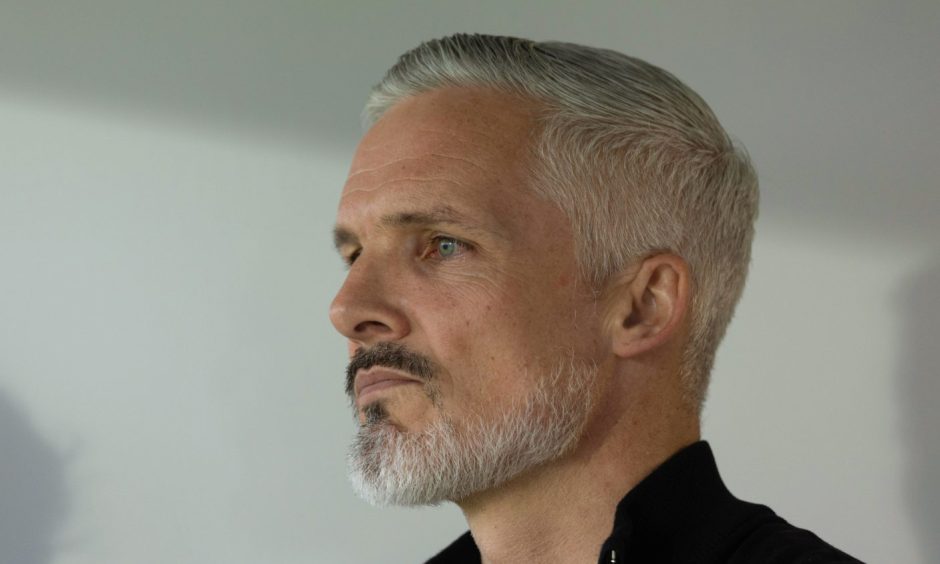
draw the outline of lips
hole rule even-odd
[[[376,367],[365,371],[360,371],[357,375],[355,381],[355,392],[358,403],[362,404],[364,398],[368,396],[383,390],[402,385],[413,384],[422,384],[422,382],[416,378],[399,372],[384,368]]]

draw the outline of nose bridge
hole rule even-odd
[[[364,344],[382,340],[388,341],[400,339],[411,331],[407,316],[400,306],[401,276],[395,272],[395,266],[391,254],[377,252],[362,254],[352,265],[345,280],[333,300],[330,311],[330,319],[338,331],[349,339]]]

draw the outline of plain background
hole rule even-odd
[[[345,346],[326,320],[327,306],[344,275],[331,247],[330,230],[343,178],[360,131],[357,116],[369,88],[400,53],[424,39],[464,30],[565,40],[618,49],[669,69],[704,96],[730,132],[748,147],[762,178],[762,209],[749,285],[717,362],[704,425],[728,484],[739,497],[760,502],[868,562],[940,562],[940,420],[938,383],[940,292],[940,2],[728,2],[332,2],[0,0],[0,562],[5,564],[346,563],[422,561],[465,529],[456,508],[374,510],[353,496],[345,480],[344,453],[354,425],[342,388]]]

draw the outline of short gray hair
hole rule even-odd
[[[372,125],[390,107],[409,96],[444,87],[486,87],[535,100],[540,108],[538,139],[534,142],[533,191],[559,205],[571,221],[583,279],[597,289],[636,260],[662,252],[673,252],[687,260],[692,276],[690,336],[683,353],[681,375],[686,399],[697,412],[702,407],[715,354],[743,290],[749,264],[758,200],[757,176],[744,149],[733,142],[702,98],[671,74],[644,61],[614,51],[561,42],[540,42],[510,37],[459,34],[424,43],[403,55],[372,91],[363,113],[364,126]]]

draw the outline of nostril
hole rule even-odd
[[[382,334],[391,331],[391,328],[387,325],[381,322],[375,321],[363,321],[356,325],[355,332],[359,334],[373,333]]]

